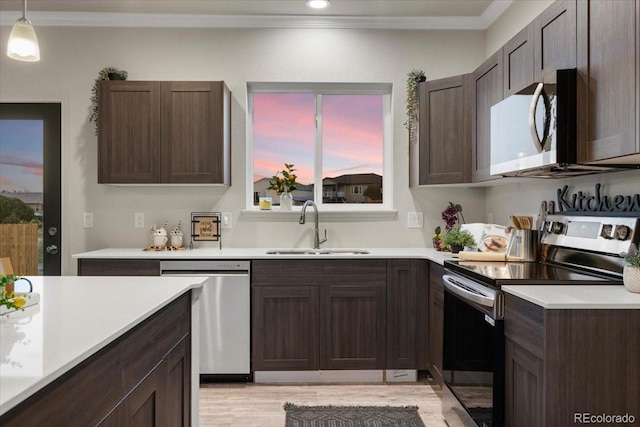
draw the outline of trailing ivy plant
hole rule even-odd
[[[90,122],[95,122],[95,134],[98,135],[98,100],[99,82],[105,80],[110,80],[110,74],[119,76],[118,80],[126,80],[128,76],[127,71],[118,69],[114,67],[105,67],[99,72],[98,76],[95,80],[91,93],[92,111],[90,118]]]
[[[418,70],[414,69],[407,74],[407,96],[406,107],[407,121],[404,123],[409,132],[409,142],[415,142],[415,136],[418,105],[419,98],[418,97],[418,83],[426,81],[426,76],[423,70]]]

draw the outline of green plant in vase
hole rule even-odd
[[[465,230],[462,230],[458,227],[453,227],[446,232],[442,240],[443,247],[449,249],[453,253],[457,253],[461,251],[464,247],[472,247],[476,245],[475,239],[471,233]]]
[[[0,306],[4,306],[8,309],[18,309],[24,306],[26,302],[25,298],[20,296],[14,296],[14,283],[22,278],[21,276],[13,275],[6,275],[2,274],[4,275],[0,275]]]

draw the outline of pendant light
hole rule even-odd
[[[23,0],[23,12],[22,17],[18,19],[14,25],[10,34],[7,50],[7,56],[16,60],[30,62],[35,62],[40,60],[40,54],[38,41],[33,27],[30,21],[26,17],[27,0]]]

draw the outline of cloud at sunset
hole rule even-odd
[[[43,124],[41,120],[0,120],[0,190],[11,191],[22,191],[43,192]]]
[[[283,168],[285,163],[295,163],[299,182],[307,185],[313,182],[313,166],[315,131],[315,95],[311,93],[255,93],[253,97],[254,111],[253,124],[254,182],[264,177],[270,177]],[[324,95],[322,106],[323,120],[322,124],[323,146],[323,177],[352,173],[377,173],[382,175],[383,163],[383,119],[382,96],[376,95]]]

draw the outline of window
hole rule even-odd
[[[279,197],[273,190],[269,190],[269,180],[287,164],[294,164],[298,187],[292,194],[294,205],[300,206],[307,200],[312,200],[319,206],[325,205],[332,210],[358,210],[391,209],[391,200],[382,196],[392,187],[390,165],[391,158],[390,127],[391,84],[310,84],[248,83],[248,175],[247,208],[257,209],[259,197],[270,196],[276,209],[279,204]]]

